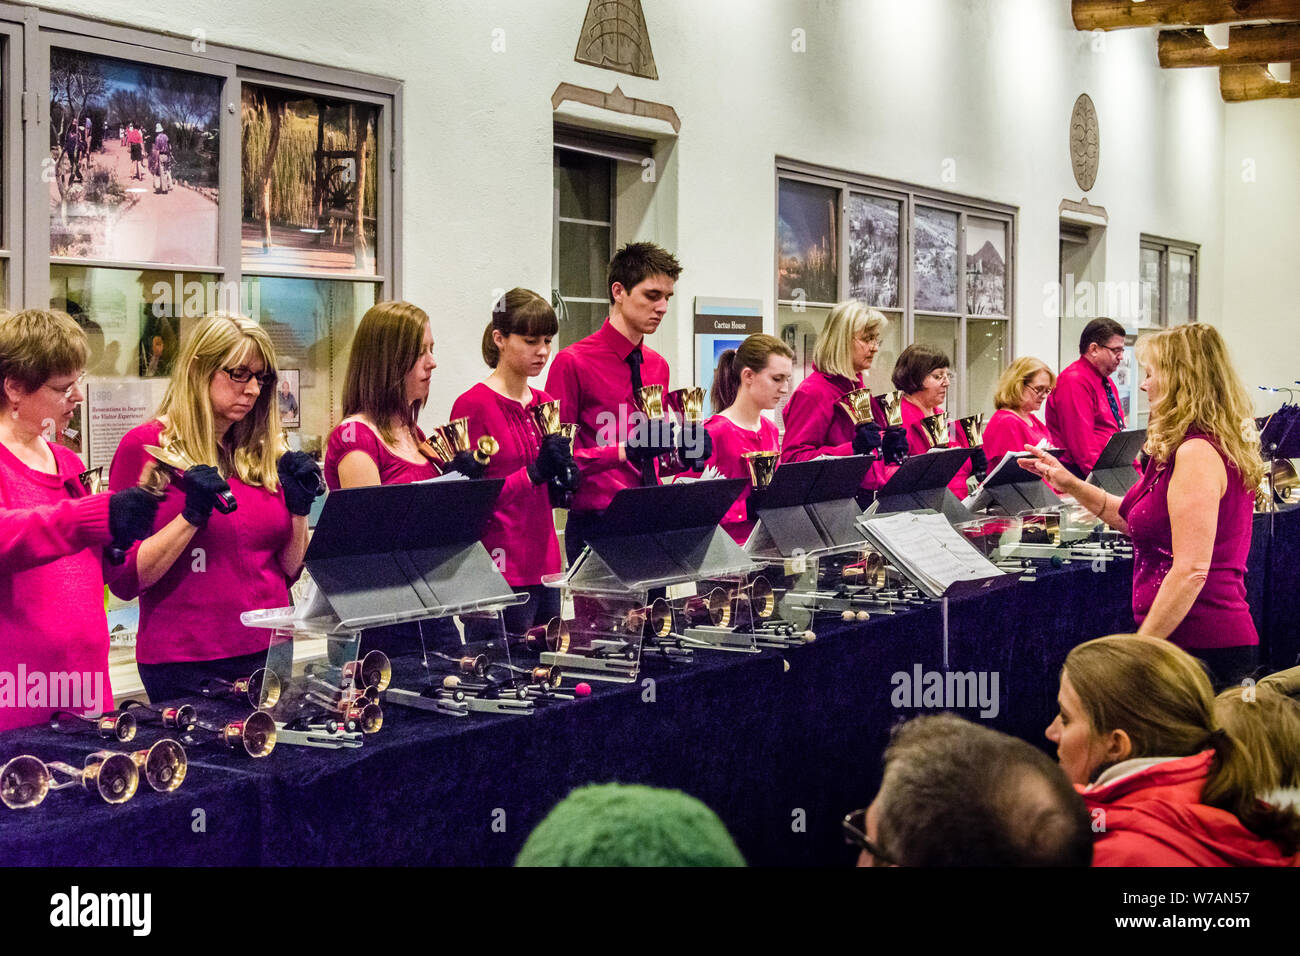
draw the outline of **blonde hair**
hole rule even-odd
[[[217,442],[210,390],[212,381],[222,369],[245,364],[254,356],[260,359],[269,373],[278,372],[274,347],[268,333],[252,320],[238,315],[215,313],[204,317],[182,343],[169,384],[157,414],[168,419],[160,440],[165,444],[175,444],[195,462],[215,465],[226,478],[233,474],[249,486],[260,486],[273,494],[278,488],[277,462],[281,451],[281,425],[274,385],[262,388],[252,409],[244,419],[231,425],[221,441]]]
[[[851,300],[835,305],[828,316],[815,346],[813,360],[819,371],[856,380],[858,373],[853,364],[853,342],[862,337],[880,339],[889,320],[880,312],[856,300]]]
[[[386,443],[394,444],[397,438],[392,426],[393,419],[398,419],[413,438],[417,438],[416,425],[422,401],[406,401],[405,377],[423,354],[424,328],[430,322],[427,313],[416,305],[403,301],[384,301],[374,305],[363,316],[354,336],[343,388],[343,412],[345,418],[363,414],[373,423]]]
[[[1049,386],[1054,388],[1056,381],[1056,374],[1043,360],[1030,356],[1023,356],[1014,360],[1002,374],[996,383],[994,397],[994,409],[1003,409],[1018,410],[1022,404],[1024,390],[1037,375],[1044,371],[1048,372],[1050,378]]]
[[[1114,730],[1124,730],[1133,745],[1129,758],[1189,756],[1210,748],[1215,751],[1200,802],[1233,813],[1249,831],[1278,843],[1290,855],[1300,846],[1300,815],[1295,810],[1267,806],[1258,799],[1273,787],[1274,773],[1254,760],[1250,743],[1236,735],[1241,728],[1233,721],[1221,727],[1210,681],[1197,660],[1167,640],[1135,635],[1114,635],[1079,644],[1068,654],[1063,669],[1077,695],[1093,736],[1105,735]]]
[[[1226,345],[1217,330],[1208,324],[1198,323],[1179,326],[1140,337],[1135,345],[1139,361],[1152,367],[1159,382],[1158,397],[1151,402],[1145,449],[1157,462],[1168,462],[1193,426],[1209,435],[1237,471],[1242,482],[1253,491],[1263,479],[1266,470],[1259,452],[1259,434],[1254,424],[1253,403],[1229,359]]]

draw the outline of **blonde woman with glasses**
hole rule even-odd
[[[1054,387],[1056,380],[1055,374],[1041,359],[1026,356],[1016,359],[1003,373],[996,384],[994,400],[996,411],[987,423],[983,435],[983,447],[990,467],[995,467],[1007,452],[1023,452],[1026,445],[1037,445],[1050,440],[1048,429],[1037,413]]]
[[[135,486],[150,457],[146,446],[174,447],[198,464],[172,484],[159,508],[154,534],[132,549],[110,587],[120,598],[140,597],[137,665],[150,700],[166,700],[193,693],[204,678],[239,679],[264,664],[269,632],[242,625],[241,611],[290,605],[289,585],[301,572],[308,536],[308,512],[324,486],[318,465],[308,454],[284,450],[276,393],[277,368],[274,347],[265,330],[246,317],[218,314],[205,317],[184,341],[156,418],[126,433],[111,466],[110,489]],[[236,508],[226,513],[216,505],[225,495],[233,496]]]
[[[1134,540],[1133,611],[1139,634],[1166,639],[1206,662],[1220,686],[1234,684],[1253,673],[1258,663],[1258,636],[1246,601],[1245,568],[1250,546],[1255,493],[1264,475],[1251,399],[1231,363],[1222,337],[1211,325],[1190,324],[1145,336],[1136,343],[1151,411],[1144,450],[1150,456],[1139,480],[1122,499],[1080,479],[1040,448],[1020,463]]]

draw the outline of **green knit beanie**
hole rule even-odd
[[[626,867],[745,866],[744,860],[721,820],[705,804],[681,791],[612,783],[579,787],[562,800],[533,831],[517,857],[516,866]]]

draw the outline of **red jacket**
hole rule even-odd
[[[1284,856],[1277,845],[1248,831],[1232,813],[1200,803],[1214,750],[1207,751],[1155,765],[1103,785],[1080,790],[1097,829],[1093,866],[1300,866],[1300,856]]]

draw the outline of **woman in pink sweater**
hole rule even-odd
[[[1042,360],[1027,355],[1014,360],[997,382],[994,399],[996,411],[986,424],[983,435],[983,447],[990,470],[1009,452],[1023,452],[1025,444],[1036,445],[1050,440],[1047,427],[1036,414],[1055,386],[1056,376]]]
[[[84,331],[65,313],[29,310],[0,318],[0,730],[41,723],[60,708],[96,715],[114,706],[107,670],[108,635],[104,604],[103,554],[108,545],[121,550],[150,531],[157,504],[145,491],[134,486],[115,495],[91,494],[80,458],[52,441],[69,423],[77,404],[85,400],[81,385],[87,352]]]
[[[141,599],[136,662],[150,700],[168,700],[194,692],[207,678],[238,679],[264,665],[271,632],[241,624],[241,612],[290,605],[289,585],[301,571],[307,544],[308,512],[323,487],[319,466],[306,453],[283,450],[275,386],[277,359],[268,333],[248,318],[213,314],[200,322],[182,345],[169,386],[156,418],[126,433],[111,464],[110,488],[133,486],[150,458],[146,446],[174,446],[199,463],[170,487],[160,507],[154,534],[135,547],[109,585],[119,597]],[[225,514],[215,508],[223,495],[232,495],[237,508]]]

